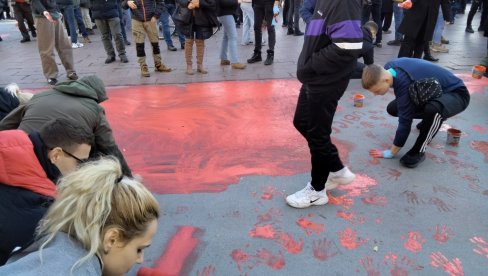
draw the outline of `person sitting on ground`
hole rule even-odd
[[[39,225],[37,235],[38,239],[29,247],[13,255],[9,260],[8,264],[0,268],[1,275],[69,275],[125,275],[135,263],[142,263],[145,249],[150,246],[153,237],[157,230],[157,220],[159,216],[159,207],[155,198],[143,185],[139,180],[123,177],[120,165],[116,159],[104,158],[99,160],[87,163],[76,171],[65,176],[58,183],[58,196]]]
[[[393,158],[404,145],[409,135],[413,119],[423,119],[417,126],[420,132],[414,145],[400,160],[401,164],[412,169],[425,160],[425,152],[427,146],[435,136],[441,126],[443,121],[465,110],[469,104],[470,98],[469,92],[462,80],[446,69],[421,59],[409,58],[398,58],[390,61],[384,67],[374,64],[368,66],[364,69],[362,79],[362,87],[377,95],[385,95],[393,86],[395,96],[394,100],[387,105],[387,112],[391,115],[397,117],[399,122],[393,144],[389,150],[371,150],[370,155],[379,158]],[[417,95],[421,95],[421,99],[417,102]]]
[[[21,92],[17,84],[12,83],[4,87],[0,87],[0,121],[9,113],[20,105],[24,104],[32,98],[33,94],[26,92]]]
[[[12,251],[17,247],[22,248],[32,242],[36,226],[47,210],[56,195],[56,182],[62,173],[64,175],[74,170],[79,163],[88,158],[93,140],[93,134],[82,127],[78,122],[66,119],[59,118],[45,124],[39,131],[28,134],[21,130],[12,130],[0,131],[0,241],[0,265],[4,264]],[[17,275],[6,273],[0,272],[0,275]]]
[[[52,119],[59,118],[70,118],[81,123],[86,130],[95,134],[95,142],[94,149],[90,156],[95,156],[99,154],[116,156],[120,160],[125,175],[131,176],[131,172],[121,152],[115,143],[111,128],[106,118],[104,108],[98,104],[108,99],[103,81],[95,75],[83,77],[76,81],[71,81],[60,83],[54,86],[52,90],[47,91],[36,94],[26,105],[19,106],[0,122],[0,130],[14,129],[18,128],[27,132],[38,131],[44,123]]]
[[[368,21],[362,26],[363,38],[362,51],[358,58],[362,57],[364,62],[364,63],[357,61],[355,69],[350,79],[361,79],[362,73],[365,66],[369,65],[374,63],[374,50],[375,46],[373,42],[375,38],[378,31],[378,25],[373,21]]]

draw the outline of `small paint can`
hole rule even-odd
[[[485,73],[486,71],[486,67],[481,65],[474,65],[472,71],[472,77],[476,79],[481,79]]]
[[[462,134],[461,130],[460,130],[453,128],[449,128],[447,131],[447,144],[453,146],[458,146]]]
[[[361,94],[358,93],[354,95],[354,106],[357,107],[363,107],[364,102],[364,98],[366,98]]]

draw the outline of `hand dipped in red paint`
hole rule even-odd
[[[394,157],[393,152],[392,154],[391,150],[383,150],[373,149],[369,151],[370,156],[377,158],[381,158],[390,159]]]

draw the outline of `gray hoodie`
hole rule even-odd
[[[80,243],[65,233],[59,232],[54,239],[43,248],[42,253],[42,263],[41,261],[39,249],[44,241],[43,239],[36,242],[21,252],[14,254],[9,260],[6,265],[0,267],[0,275],[33,276],[70,275],[89,276],[102,275],[101,263],[98,257],[94,256],[71,271],[74,264],[88,253]]]

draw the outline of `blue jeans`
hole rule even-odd
[[[167,10],[162,12],[158,20],[162,23],[163,27],[163,35],[167,46],[173,46],[169,24],[169,18],[174,12],[176,7],[175,4],[165,4],[166,9]],[[184,45],[185,41],[185,37],[179,30],[179,29],[175,27],[176,31],[178,35],[181,45]]]
[[[395,26],[395,40],[399,40],[398,41],[403,39],[403,34],[398,31],[398,29],[400,25],[403,18],[403,9],[399,7],[397,3],[393,3],[393,7]]]
[[[74,8],[74,14],[76,21],[78,25],[79,30],[83,37],[88,37],[88,33],[87,32],[83,21],[83,17],[82,16],[80,7],[76,7],[78,8]]]
[[[231,64],[238,63],[237,50],[237,34],[236,25],[234,19],[232,15],[225,15],[219,17],[219,21],[223,24],[223,35],[221,47],[220,58],[222,60],[230,60]],[[229,53],[230,58],[227,57]]]
[[[75,18],[74,11],[74,6],[72,5],[59,5],[59,8],[63,15],[65,19],[67,24],[67,28],[69,29],[69,34],[71,39],[71,43],[77,43],[77,35]]]
[[[442,33],[444,29],[444,22],[442,10],[443,9],[439,8],[439,12],[435,28],[433,36],[433,43],[440,44],[441,42]]]

